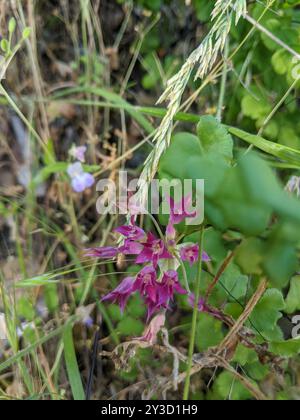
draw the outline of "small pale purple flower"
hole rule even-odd
[[[110,301],[113,303],[118,303],[120,307],[122,313],[123,313],[128,300],[134,291],[133,287],[135,279],[131,277],[127,277],[120,283],[118,287],[107,295],[102,298],[102,302],[106,301]]]
[[[90,174],[85,172],[84,171],[82,164],[80,162],[76,162],[76,163],[69,165],[67,172],[71,179],[71,181],[72,187],[75,192],[80,193],[93,186],[95,182],[94,176]]]
[[[73,146],[69,152],[72,157],[77,160],[83,163],[85,162],[85,155],[87,151],[87,147],[85,146],[78,146],[80,147]]]
[[[287,184],[285,190],[290,193],[295,193],[297,197],[300,197],[300,177],[294,176],[293,175]]]
[[[202,257],[202,261],[206,262],[210,262],[211,260],[211,259],[208,254],[204,251],[203,250]]]
[[[100,258],[105,259],[111,259],[115,258],[118,254],[119,252],[118,248],[112,247],[101,247],[97,248],[87,249],[85,252],[85,256],[90,257]]]

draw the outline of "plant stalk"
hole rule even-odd
[[[189,399],[190,387],[191,371],[193,363],[193,358],[195,346],[197,325],[198,319],[198,304],[200,297],[201,284],[202,272],[202,256],[203,252],[204,232],[204,226],[203,224],[200,234],[199,261],[197,277],[195,291],[195,295],[193,315],[192,322],[191,334],[189,350],[188,361],[188,365],[186,373],[186,379],[185,383],[183,400],[186,401]]]

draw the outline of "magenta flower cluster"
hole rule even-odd
[[[170,303],[174,300],[175,294],[185,295],[189,295],[189,302],[192,298],[187,284],[183,287],[179,280],[178,270],[183,262],[188,262],[191,266],[196,263],[199,259],[200,250],[198,244],[177,244],[177,234],[175,226],[182,222],[186,217],[193,217],[195,216],[187,211],[192,198],[186,197],[180,205],[176,204],[170,198],[170,204],[171,214],[165,238],[158,238],[152,233],[147,233],[135,224],[133,218],[130,225],[122,226],[117,228],[116,232],[123,236],[123,241],[120,246],[89,249],[86,253],[87,256],[108,259],[112,259],[121,254],[128,256],[135,256],[135,264],[144,266],[135,277],[128,276],[120,283],[118,287],[101,300],[119,304],[122,312],[124,311],[126,304],[131,295],[138,292],[146,304],[148,311],[148,321],[155,313],[170,309]],[[210,261],[209,257],[204,251],[202,257],[203,261]]]

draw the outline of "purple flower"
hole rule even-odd
[[[178,274],[176,271],[172,270],[167,272],[166,272],[163,277],[162,281],[159,285],[159,298],[158,305],[163,307],[167,307],[169,301],[174,299],[174,293],[176,292],[183,295],[187,294],[187,292],[181,285],[179,281]]]
[[[182,294],[187,294],[187,291],[180,285],[177,272],[175,271],[169,271],[164,274],[161,283],[157,281],[155,272],[155,279],[147,289],[144,294],[145,299],[145,303],[147,307],[148,311],[148,315],[147,319],[149,320],[155,312],[164,309],[169,309],[169,302],[174,300],[174,296],[175,292]]]
[[[122,226],[115,229],[115,231],[119,233],[125,237],[133,241],[138,241],[142,240],[146,238],[146,234],[143,229],[142,229],[135,225],[130,225],[126,226]]]
[[[197,244],[193,245],[188,245],[180,249],[180,254],[182,261],[187,261],[189,262],[191,266],[196,262],[198,261],[199,257],[199,245],[195,245]]]
[[[135,217],[131,217],[131,224],[119,227],[114,230],[123,236],[122,246],[96,248],[87,250],[87,256],[111,259],[116,257],[120,254],[137,256],[136,263],[146,265],[135,278],[131,277],[125,278],[117,288],[102,299],[104,301],[118,302],[123,313],[126,304],[131,294],[138,292],[147,307],[148,321],[156,312],[170,309],[169,305],[174,299],[175,294],[188,295],[187,290],[181,286],[177,270],[180,264],[178,253],[182,261],[188,261],[192,266],[199,258],[199,245],[187,243],[179,246],[176,241],[177,233],[174,225],[180,223],[187,217],[193,217],[193,214],[188,212],[192,202],[192,197],[185,197],[180,204],[175,204],[174,200],[170,199],[171,214],[165,237],[159,239],[151,232],[147,234],[136,225]],[[156,340],[157,334],[164,322],[165,315],[156,317],[146,330],[142,340],[152,343]],[[74,167],[80,173],[69,172],[70,176],[77,177],[82,175],[82,165]],[[203,251],[202,256],[203,261],[210,261],[209,256]],[[198,310],[205,310],[204,301],[200,300]],[[188,300],[192,306],[195,298],[191,294]]]
[[[167,226],[166,231],[166,235],[168,243],[172,244],[173,246],[175,243],[176,235],[177,233],[173,223],[170,221]]]
[[[197,307],[199,312],[204,313],[206,313],[212,316],[217,319],[222,320],[222,313],[216,309],[210,306],[206,303],[205,299],[201,297],[198,302],[198,303]],[[191,307],[194,308],[195,304],[195,298],[194,294],[190,293],[188,298],[188,302]]]
[[[171,197],[169,199],[170,208],[171,214],[170,219],[170,223],[176,225],[181,223],[184,219],[189,218],[195,217],[197,213],[195,212],[191,213],[190,210],[192,206],[192,195],[187,195],[189,196],[184,197],[181,202],[175,204],[175,200]]]
[[[147,242],[143,244],[143,250],[138,257],[135,264],[142,264],[152,262],[153,266],[157,267],[159,259],[172,259],[172,256],[168,250],[165,244],[162,240],[158,239],[151,233],[148,234]]]
[[[206,310],[205,300],[202,298],[200,298],[198,302],[198,311],[201,312],[205,312]],[[195,307],[195,295],[191,293],[188,297],[188,301],[189,305],[193,308]]]
[[[119,251],[118,248],[112,247],[101,247],[97,248],[87,249],[85,252],[85,256],[90,257],[101,258],[106,259],[110,259],[114,258],[118,255]]]
[[[294,176],[293,175],[287,184],[285,188],[287,192],[292,193],[296,193],[297,197],[300,197],[300,177]]]
[[[199,245],[195,244],[186,244],[188,245],[182,247],[180,250],[180,256],[182,261],[187,261],[189,262],[191,266],[196,263],[199,259]],[[211,260],[207,253],[203,251],[202,256],[202,261],[207,262],[211,261]]]
[[[211,260],[211,259],[208,254],[204,251],[202,254],[202,261],[206,262],[210,262]]]
[[[122,313],[124,312],[126,304],[129,298],[134,291],[133,288],[135,279],[131,277],[127,277],[120,283],[118,287],[107,295],[102,298],[102,302],[106,301],[110,301],[113,303],[118,303],[120,307]]]
[[[126,239],[123,245],[119,248],[119,252],[125,255],[138,255],[142,252],[144,247],[143,246],[141,243]]]
[[[141,296],[146,298],[146,299],[151,301],[152,303],[156,303],[157,301],[157,285],[158,287],[157,278],[157,274],[155,269],[151,266],[146,266],[138,275],[134,284],[133,289],[140,292]]]
[[[150,320],[154,313],[160,309],[161,307],[158,303],[148,298],[145,298],[144,301],[147,308],[147,322]]]
[[[71,181],[72,187],[75,192],[80,193],[93,186],[95,182],[94,178],[91,174],[84,172],[83,166],[80,162],[76,162],[76,163],[69,165],[67,172],[71,179]]]
[[[72,157],[79,161],[83,163],[85,162],[85,155],[87,151],[87,147],[85,146],[78,146],[80,147],[73,146],[69,152]]]

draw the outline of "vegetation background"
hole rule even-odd
[[[138,297],[132,298],[123,317],[118,306],[102,304],[99,298],[117,285],[124,273],[137,271],[125,261],[98,262],[85,258],[82,251],[93,245],[111,245],[114,240],[113,228],[122,222],[118,217],[98,216],[96,209],[97,194],[94,187],[79,195],[73,191],[66,171],[70,163],[69,152],[73,145],[88,145],[86,170],[98,178],[104,177],[117,180],[119,169],[126,169],[133,178],[139,177],[145,160],[153,148],[151,135],[166,112],[163,108],[152,108],[173,77],[212,27],[211,15],[215,2],[207,0],[0,0],[1,65],[0,111],[0,312],[6,319],[6,340],[0,340],[0,399],[125,399],[158,398],[182,399],[183,386],[177,375],[186,370],[186,360],[178,360],[174,349],[185,355],[189,346],[192,314],[184,299],[177,299],[177,309],[168,316],[168,337],[161,346],[137,349],[129,347],[113,353],[116,346],[142,334],[145,327],[145,309]],[[263,397],[281,400],[300,399],[300,340],[292,340],[293,318],[300,310],[299,243],[299,207],[295,197],[289,201],[282,191],[291,177],[299,175],[300,126],[299,107],[300,1],[256,1],[248,2],[248,12],[253,21],[242,18],[236,27],[233,22],[224,50],[204,80],[190,78],[182,100],[184,114],[177,115],[175,130],[179,134],[160,164],[160,175],[177,177],[186,170],[197,131],[207,149],[209,132],[228,147],[228,133],[218,121],[222,120],[234,138],[234,157],[257,146],[257,155],[230,178],[218,198],[208,196],[208,222],[205,237],[205,248],[213,260],[203,275],[202,294],[218,272],[220,281],[209,302],[236,321],[266,275],[271,282],[245,325],[254,335],[254,348],[246,347],[243,339],[233,342],[225,365],[209,365],[191,378],[190,395],[192,399],[244,400]],[[206,314],[201,314],[197,326],[195,351],[198,355],[222,343],[229,325]],[[225,152],[219,145],[212,165],[205,165],[206,154],[195,166],[194,177],[219,180]],[[251,182],[260,187],[255,194],[247,189]],[[223,263],[232,251],[234,255],[222,272]],[[197,273],[190,270],[188,274],[192,284]],[[204,114],[219,120],[199,120]],[[150,220],[145,220],[147,231],[153,227]],[[293,189],[300,196],[300,181]],[[205,173],[197,171],[199,167],[208,169]],[[246,184],[239,184],[244,175]]]

